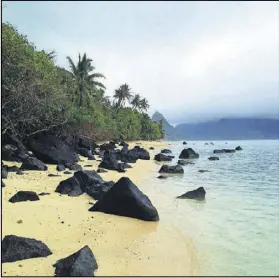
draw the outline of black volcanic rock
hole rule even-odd
[[[179,174],[183,174],[184,172],[183,168],[179,165],[172,166],[166,165],[164,165],[160,168],[159,173],[164,173]]]
[[[219,149],[221,150],[215,149],[213,152],[214,154],[219,153],[234,153],[237,151],[234,149]]]
[[[9,199],[9,202],[13,203],[27,201],[36,201],[40,200],[36,192],[30,191],[18,191],[14,196]]]
[[[198,170],[199,173],[202,173],[209,172],[209,170]]]
[[[156,178],[161,179],[167,179],[167,176],[160,175]]]
[[[159,217],[158,213],[156,209],[152,204],[148,197],[141,192],[138,188],[130,179],[126,177],[122,177],[104,196],[89,209],[89,211],[96,211],[123,216],[135,218],[147,221],[158,221]]]
[[[28,139],[28,149],[33,152],[36,157],[45,163],[52,164],[63,164],[69,163],[74,164],[79,160],[77,155],[71,147],[59,139],[52,135],[48,134],[39,134],[39,135],[32,137]]]
[[[2,263],[19,261],[20,260],[28,259],[33,258],[46,257],[52,254],[52,253],[48,247],[42,242],[35,239],[16,236],[14,235],[6,235],[2,241],[2,246],[1,259]]]
[[[194,159],[199,158],[199,154],[195,152],[192,148],[186,148],[188,149],[183,149],[179,157],[179,158],[184,159]]]
[[[79,140],[78,144],[80,148],[84,148],[89,150],[93,150],[98,147],[98,146],[95,141],[92,140],[88,138],[82,137],[80,137]]]
[[[23,170],[33,170],[42,171],[46,171],[48,168],[43,162],[38,159],[33,157],[28,157],[30,158],[24,159],[22,164],[20,168]]]
[[[190,165],[188,164],[193,165],[195,164],[195,163],[191,161],[182,160],[178,160],[177,164],[178,162],[178,164],[183,166],[186,165]]]
[[[209,157],[208,160],[213,161],[219,160],[219,157],[213,156],[214,157]]]
[[[186,145],[188,143],[185,141],[183,141],[183,145]]]
[[[124,167],[122,164],[118,163],[118,162],[114,155],[109,153],[105,153],[105,154],[102,161],[99,165],[100,168],[104,168],[110,170],[114,170],[120,172],[125,172]]]
[[[237,151],[239,151],[243,150],[242,147],[238,146],[234,149]]]
[[[90,248],[87,245],[75,253],[65,258],[59,260],[53,265],[55,268],[55,276],[60,277],[94,277],[94,271],[99,268],[98,267],[96,260]]]
[[[171,161],[173,157],[171,156],[160,153],[156,155],[155,154],[154,160],[159,161]]]
[[[69,168],[68,166],[69,170],[76,171],[82,171],[83,170],[81,165],[77,164],[71,164],[70,166],[69,164]]]
[[[205,191],[203,187],[199,187],[198,189],[191,191],[189,191],[182,195],[177,197],[179,199],[189,199],[204,200],[205,198],[206,191]]]
[[[160,153],[165,153],[163,154],[167,153],[169,153],[173,152],[169,149],[164,149],[160,151],[162,152]]]
[[[61,194],[65,194],[69,196],[78,196],[82,194],[83,194],[83,192],[80,187],[79,181],[73,176],[73,177],[67,179],[60,182],[55,191]]]

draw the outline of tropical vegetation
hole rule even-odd
[[[111,99],[103,83],[106,79],[103,74],[96,72],[92,59],[88,57],[86,53],[78,55],[77,63],[73,62],[75,57],[66,57],[68,64],[68,69],[58,66],[55,61],[56,55],[55,51],[47,52],[43,50],[39,51],[34,44],[28,41],[27,37],[19,33],[17,29],[8,23],[2,23],[2,76],[1,131],[2,135],[6,134],[14,134],[22,138],[45,131],[52,132],[58,136],[63,134],[72,133],[84,134],[96,140],[119,139],[133,140],[138,139],[151,140],[163,138],[162,123],[153,122],[146,112],[149,107],[148,100],[141,97],[138,93],[134,94],[130,86],[125,83],[121,85],[115,90]]]

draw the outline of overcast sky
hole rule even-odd
[[[93,59],[96,70],[106,76],[105,84],[109,95],[113,94],[114,89],[125,82],[130,85],[134,93],[138,93],[149,100],[151,114],[158,109],[172,124],[208,120],[217,118],[253,116],[258,117],[279,117],[279,2],[132,2],[37,2],[8,2],[2,12],[4,22],[8,21],[17,26],[19,31],[27,36],[40,49],[57,51],[57,63],[61,66],[67,67],[66,55],[76,60],[79,52],[85,53]]]

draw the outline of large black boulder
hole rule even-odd
[[[185,141],[183,141],[183,145],[186,145],[188,143]]]
[[[111,189],[107,191],[105,195],[90,208],[89,211],[96,211],[123,216],[135,218],[147,221],[159,221],[159,217],[158,213],[156,209],[152,204],[149,198],[141,192],[138,188],[130,179],[126,177],[121,177],[118,181]]]
[[[243,150],[241,146],[238,146],[234,149],[237,151]]]
[[[23,170],[31,170],[46,171],[48,168],[43,162],[38,159],[33,157],[28,157],[30,158],[25,159],[22,164],[20,168]]]
[[[53,265],[55,268],[55,276],[60,277],[90,277],[94,276],[94,271],[99,268],[98,267],[96,260],[90,248],[87,245],[75,253],[65,258],[59,260]]]
[[[34,137],[28,138],[28,149],[32,151],[36,157],[45,163],[52,164],[61,164],[70,163],[74,164],[78,161],[78,157],[73,148],[72,148],[61,140],[52,135],[48,134],[41,134]]]
[[[159,161],[171,161],[173,157],[168,155],[165,155],[161,153],[160,153],[156,155],[155,154],[154,160]]]
[[[169,153],[173,152],[169,149],[165,149],[161,150],[161,153]]]
[[[116,148],[115,144],[111,142],[107,143],[105,143],[100,146],[100,151],[113,150]]]
[[[214,154],[219,153],[234,153],[237,151],[234,149],[215,149],[213,152]]]
[[[213,161],[219,160],[219,157],[213,156],[211,157],[209,157],[208,160]]]
[[[81,190],[86,193],[90,196],[94,198],[95,200],[99,200],[114,184],[114,182],[105,182],[101,176],[95,171],[77,171],[79,172],[75,172],[74,177],[78,180]]]
[[[182,199],[189,199],[204,200],[205,198],[206,191],[205,191],[203,187],[200,187],[192,191],[189,191],[182,195],[177,197],[177,198]]]
[[[90,196],[96,200],[100,200],[106,193],[110,188],[114,186],[115,182],[111,181],[107,182],[105,182],[97,184],[96,184],[89,186],[86,187],[86,193]]]
[[[74,176],[60,182],[55,191],[61,194],[65,194],[69,196],[78,196],[82,194],[83,194],[83,192],[80,187],[79,181]]]
[[[30,191],[18,191],[14,196],[9,199],[9,202],[13,203],[27,201],[36,201],[40,200],[36,192]]]
[[[81,190],[84,192],[86,192],[86,187],[90,187],[91,185],[103,183],[104,181],[102,177],[95,171],[84,170],[82,171],[78,171],[74,173],[74,177],[76,178],[80,185]]]
[[[30,238],[21,237],[13,235],[6,235],[2,241],[2,245],[1,260],[2,263],[19,261],[20,260],[28,259],[33,258],[46,257],[52,254],[51,250],[42,242],[38,240]]]
[[[88,138],[84,137],[80,137],[79,140],[78,144],[80,148],[84,148],[89,150],[93,150],[98,147],[98,146],[95,141],[92,140]]]
[[[114,170],[120,172],[125,172],[124,167],[121,163],[119,163],[114,155],[109,153],[105,153],[103,159],[99,165],[100,168],[104,168],[110,170]]]
[[[136,162],[139,158],[138,154],[137,152],[132,150],[128,150],[128,147],[126,146],[124,146],[121,151],[121,160],[122,162],[131,163],[136,163]]]
[[[194,159],[199,158],[199,154],[195,152],[192,148],[186,148],[188,149],[183,149],[180,155],[179,154],[179,158],[184,159]]]
[[[183,168],[179,165],[172,166],[166,165],[164,165],[160,168],[159,173],[169,173],[173,174],[171,173],[178,174],[183,174],[184,172]]]
[[[138,158],[138,159],[145,160],[150,160],[150,156],[149,152],[145,149],[138,146],[135,146],[131,151],[131,152],[136,154]]]

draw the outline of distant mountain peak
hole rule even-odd
[[[165,139],[174,139],[174,128],[165,118],[160,112],[157,111],[153,114],[152,119],[153,121],[157,122],[162,121],[163,123],[163,129],[165,133]]]

